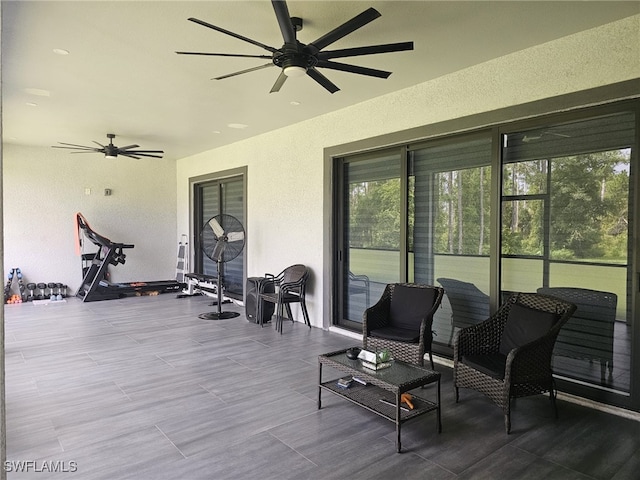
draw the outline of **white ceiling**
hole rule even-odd
[[[266,55],[268,51],[186,20],[192,16],[279,49],[283,41],[270,1],[255,1],[2,1],[2,68],[3,142],[46,147],[61,142],[90,145],[94,140],[105,144],[107,132],[117,134],[115,145],[140,144],[143,149],[164,149],[166,158],[175,159],[215,148],[333,111],[513,52],[639,13],[639,1],[546,1],[540,2],[518,1],[288,1],[289,14],[303,18],[304,26],[297,39],[307,44],[371,6],[377,9],[383,16],[331,45],[330,49],[409,41],[416,45],[413,51],[347,58],[340,61],[394,72],[387,80],[323,69],[323,73],[342,90],[332,95],[308,77],[289,79],[278,93],[268,93],[280,72],[275,66],[217,82],[213,77],[267,63],[262,59],[189,56],[176,55],[175,50]],[[70,55],[60,56],[53,49],[67,49]],[[248,125],[243,130],[228,127],[233,123]]]

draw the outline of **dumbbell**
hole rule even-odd
[[[34,299],[34,293],[36,286],[36,284],[34,283],[28,283],[27,286],[28,291],[29,289],[29,293],[27,297],[27,301],[33,301]]]
[[[45,298],[45,294],[46,284],[41,282],[37,284],[37,288],[41,291],[40,292],[37,296],[38,301],[39,300],[43,300]]]
[[[63,294],[63,284],[61,283],[56,283],[57,293],[57,300],[62,300],[66,295],[66,291],[64,295]]]
[[[47,284],[47,286],[49,289],[49,293],[48,298],[51,300],[56,300],[56,295],[54,291],[55,287],[56,289],[56,284],[52,282],[51,282]]]

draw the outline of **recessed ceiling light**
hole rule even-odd
[[[302,103],[298,101],[292,101],[291,100],[290,105],[294,106],[298,106]]]
[[[62,55],[69,55],[70,52],[68,50],[59,48],[54,48],[53,51],[55,54]]]
[[[212,133],[215,134],[219,134],[222,132],[218,130],[213,130]]]
[[[229,128],[240,129],[244,129],[248,127],[248,125],[237,123],[231,123],[227,125]]]
[[[35,107],[39,104],[32,102],[26,102],[26,105],[31,107]]]
[[[34,88],[25,88],[24,91],[25,93],[37,96],[48,97],[50,96],[50,92],[46,90],[42,89]]]

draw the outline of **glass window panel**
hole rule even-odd
[[[551,194],[550,257],[555,260],[564,260],[628,264],[628,249],[630,149],[622,149],[584,154],[553,159],[551,163],[551,179],[553,185]]]
[[[521,258],[513,257],[511,258],[503,258],[501,265],[502,265],[501,274],[502,285],[501,289],[503,298],[514,292],[533,292],[542,284],[543,280],[544,262],[540,259]]]
[[[361,323],[364,310],[379,299],[387,283],[399,282],[400,268],[400,242],[401,206],[400,157],[397,151],[389,155],[382,154],[374,158],[344,163],[345,192],[344,219],[344,250],[345,254],[343,280],[343,320],[351,322]]]
[[[633,113],[623,113],[509,134],[503,145],[503,174],[501,287],[504,293],[511,291],[537,291],[562,297],[577,305],[577,310],[560,332],[554,352],[554,371],[559,378],[582,385],[591,385],[600,390],[625,395],[630,391],[631,359],[631,247],[633,182],[631,165],[632,147],[635,143],[635,119]]]
[[[534,161],[504,164],[503,169],[503,195],[514,196],[546,193],[547,171],[547,160],[536,160]]]
[[[440,285],[445,288],[445,297],[434,317],[433,329],[435,333],[434,342],[451,346],[455,329],[485,320],[489,313],[489,273],[491,174],[491,145],[489,137],[476,137],[414,150],[410,154],[409,209],[409,231],[412,236],[409,240],[413,255],[409,255],[409,271],[414,282]]]
[[[463,255],[487,255],[489,247],[489,225],[490,211],[488,207],[490,200],[490,167],[486,166],[477,168],[438,173],[434,175],[434,181],[438,202],[434,217],[434,252]]]
[[[543,228],[544,208],[544,202],[541,200],[530,199],[526,200],[512,200],[503,202],[502,216],[502,255],[541,256],[544,254]]]

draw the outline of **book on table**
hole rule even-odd
[[[349,388],[353,381],[353,377],[351,376],[347,376],[349,377],[345,377],[338,379],[337,384],[338,387],[343,388]]]

